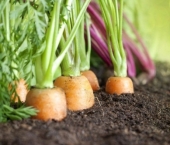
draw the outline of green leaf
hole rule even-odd
[[[27,3],[17,4],[15,5],[15,9],[10,12],[10,18],[12,19],[16,19],[22,16],[23,12],[24,12],[26,7],[28,6],[28,1]]]
[[[37,11],[34,11],[35,15],[35,20],[36,30],[38,34],[39,39],[42,40],[43,36],[44,38],[45,33],[45,29],[44,28],[48,25],[43,21],[40,19],[45,16],[41,15],[43,14]]]
[[[9,1],[10,0],[1,0],[0,5],[0,14],[1,16],[5,8]]]
[[[2,121],[3,122],[9,120],[7,119],[14,120],[21,120],[25,118],[28,118],[37,114],[38,110],[37,110],[34,108],[30,106],[28,107],[22,105],[18,107],[20,108],[15,109],[12,107],[8,105],[4,105],[3,104],[2,109],[0,113],[2,113],[0,117],[0,121]]]

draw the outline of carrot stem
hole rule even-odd
[[[59,76],[60,74],[59,70],[58,68],[65,54],[62,54],[56,59],[60,61],[54,62],[56,58],[55,57],[55,53],[61,40],[63,32],[70,14],[61,8],[63,2],[60,0],[54,2],[54,6],[52,11],[51,14],[51,20],[48,28],[47,29],[46,38],[45,49],[43,53],[39,56],[38,57],[40,58],[35,59],[35,64],[37,68],[36,69],[37,72],[35,72],[37,80],[36,85],[36,87],[41,88],[48,87],[46,88],[51,88],[53,87],[53,83],[54,77]],[[67,0],[65,4],[66,4],[67,8],[68,8],[67,11],[69,11],[72,4],[73,0]],[[64,13],[64,15],[62,18],[60,14],[60,13]],[[56,66],[54,70],[54,65]],[[40,75],[39,77],[39,73],[40,71]],[[55,73],[58,72],[59,74]],[[37,69],[39,68],[40,70]],[[41,65],[41,69],[40,67]]]
[[[91,0],[86,0],[81,8],[81,10],[77,11],[76,9],[77,16],[75,20],[74,21],[72,17],[72,21],[74,24],[72,27],[72,31],[70,32],[68,37],[66,38],[68,39],[65,38],[66,41],[62,44],[61,52],[57,58],[56,59],[54,63],[56,64],[53,69],[55,70],[57,63],[63,59],[70,48],[70,47],[73,43],[72,44],[73,39],[77,38],[77,34],[79,27],[80,24],[84,17],[83,17],[88,5],[89,4]],[[65,70],[64,74],[67,75],[76,76],[80,75],[80,71],[79,68],[80,64],[79,60],[80,62],[79,53],[79,49],[80,49],[82,48],[78,48],[78,44],[75,44],[79,42],[77,42],[74,44],[76,49],[73,51],[75,51],[74,54],[74,59],[72,59],[72,61],[68,61],[69,64],[67,66],[65,65],[66,72]],[[80,1],[75,1],[76,3],[80,3]],[[72,57],[73,58],[73,54],[70,54]],[[73,66],[73,60],[75,64]],[[66,69],[67,68],[69,69]]]
[[[81,49],[80,54],[81,63],[80,64],[80,70],[82,71],[89,70],[90,68],[90,64],[91,48],[91,43],[90,28],[91,23],[90,20],[88,13],[86,13],[85,16],[85,21],[82,22],[79,35],[80,35],[80,41],[79,41]],[[86,41],[87,43],[85,43],[85,35],[86,37]],[[86,31],[83,30],[85,29]],[[86,32],[86,36],[85,34]],[[85,45],[87,44],[87,46]]]
[[[101,9],[102,13],[106,28],[107,39],[107,43],[111,60],[113,64],[114,68],[114,75],[123,77],[127,76],[127,66],[125,50],[124,50],[122,42],[122,22],[123,4],[123,0],[120,0],[120,6],[118,9],[118,1],[116,0],[115,1],[109,0],[105,0],[107,1],[100,0],[99,2]]]

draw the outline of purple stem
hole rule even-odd
[[[101,36],[105,38],[103,39],[106,39],[106,30],[104,22],[99,13],[97,13],[97,10],[92,6],[90,5],[92,4],[90,4],[87,9],[88,14],[89,13],[92,20],[93,26],[94,24],[97,29],[99,33],[100,31]]]
[[[146,72],[148,75],[148,79],[152,79],[155,75],[155,67],[153,62],[150,58],[149,53],[148,55],[147,49],[140,36],[134,26],[129,20],[125,14],[123,15],[125,19],[135,35],[143,51],[142,53],[139,48],[133,41],[126,33],[127,32],[123,31],[123,43],[126,53],[127,57],[128,75],[131,77],[135,77],[136,75],[136,65],[135,61],[139,61],[138,62],[141,66],[142,70]],[[93,1],[93,2],[90,3],[87,10],[89,13],[92,19],[92,25],[90,29],[90,31],[92,39],[92,46],[93,48],[100,57],[105,61],[108,66],[112,66],[112,63],[109,54],[106,42],[106,29],[104,23],[104,22],[101,16],[100,9],[97,3]],[[135,56],[135,60],[134,58]]]
[[[107,45],[106,44],[103,39],[100,39],[102,38],[98,35],[93,26],[93,25],[92,23],[90,30],[91,37],[92,41],[92,47],[101,58],[105,61],[108,66],[111,66],[112,65],[108,51]]]
[[[147,62],[151,68],[152,67],[154,70],[155,68],[153,61],[151,60],[147,50],[147,48],[142,40],[142,39],[139,34],[138,32],[132,23],[131,23],[125,13],[124,15],[123,15],[126,21],[129,25],[136,37],[140,44],[147,59]]]
[[[134,57],[135,55],[136,61],[138,61],[141,66],[142,70],[148,73],[148,79],[152,79],[155,75],[156,71],[155,70],[155,65],[154,67],[153,63],[149,63],[152,62],[150,58],[148,58],[148,56],[143,54],[140,52],[138,47],[128,35],[124,32],[123,37],[123,41],[127,44],[128,44],[129,51],[131,51],[133,55]]]
[[[127,70],[128,76],[134,78],[132,77],[136,77],[136,68],[135,63],[132,52],[131,52],[129,47],[130,47],[128,43],[127,44],[125,40],[123,43],[123,45],[125,49],[127,60],[127,67],[128,69]]]

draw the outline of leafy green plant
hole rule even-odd
[[[99,4],[102,15],[102,17],[104,21],[105,27],[104,26],[102,30],[107,30],[105,31],[106,32],[102,31],[105,39],[106,37],[106,43],[107,44],[103,43],[105,45],[104,49],[107,50],[106,47],[107,46],[110,58],[111,61],[113,66],[114,76],[110,76],[107,81],[105,89],[107,93],[120,95],[123,93],[133,93],[134,91],[133,83],[131,79],[127,76],[127,63],[126,54],[124,49],[122,37],[123,31],[122,23],[123,21],[123,0],[117,1],[119,0],[113,0],[115,1],[109,0],[104,0],[106,1],[99,0]],[[103,53],[104,55],[104,50]]]
[[[36,114],[37,110],[30,107],[24,107],[20,101],[14,110],[13,106],[12,106],[14,102],[11,99],[12,94],[15,94],[16,97],[18,97],[15,91],[16,86],[14,81],[19,80],[21,77],[25,79],[29,85],[36,81],[32,79],[34,74],[33,60],[34,57],[42,53],[43,49],[44,48],[40,49],[41,43],[43,42],[43,38],[45,33],[45,28],[47,25],[47,19],[45,9],[51,4],[46,2],[42,0],[35,3],[29,1],[9,0],[2,0],[0,3],[0,61],[0,67],[2,71],[0,73],[0,80],[2,80],[0,84],[0,108],[1,112],[0,121],[6,121],[9,119],[14,119],[27,118],[31,116]],[[42,7],[37,7],[38,3],[42,3]],[[9,89],[9,85],[11,85],[13,89]],[[20,115],[25,111],[26,115]]]

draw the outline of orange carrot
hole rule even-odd
[[[21,102],[25,102],[26,98],[26,96],[29,90],[28,90],[26,81],[23,79],[18,80],[20,81],[16,81],[16,92]],[[14,101],[17,102],[18,102],[18,98],[16,97]],[[14,97],[14,93],[11,98],[12,100]],[[9,90],[11,87],[12,86],[9,86]]]
[[[94,102],[94,96],[93,91],[91,87],[89,82],[85,76],[77,76],[73,77],[65,76],[60,76],[55,80],[54,85],[61,88],[65,91],[67,103],[67,106],[69,110],[75,110],[73,111],[80,110],[81,110],[89,108],[93,106]]]
[[[88,80],[89,81],[91,86],[94,92],[95,91],[96,91],[100,89],[99,83],[97,78],[94,72],[90,70],[85,70],[87,71],[82,71],[81,74],[85,76]]]
[[[107,80],[106,84],[106,88],[105,89],[107,93],[111,94],[115,94],[119,95],[125,93],[134,93],[134,89],[132,81],[129,77],[111,77]]]
[[[67,114],[66,98],[65,97],[64,91],[61,89],[56,87],[56,88],[49,89],[51,88],[43,89],[37,89],[35,88],[31,89],[27,95],[26,100],[25,102],[26,106],[32,106],[38,110],[39,110],[38,114],[35,116],[33,116],[34,119],[38,119],[46,121],[50,119],[54,119],[59,121],[65,118]]]

